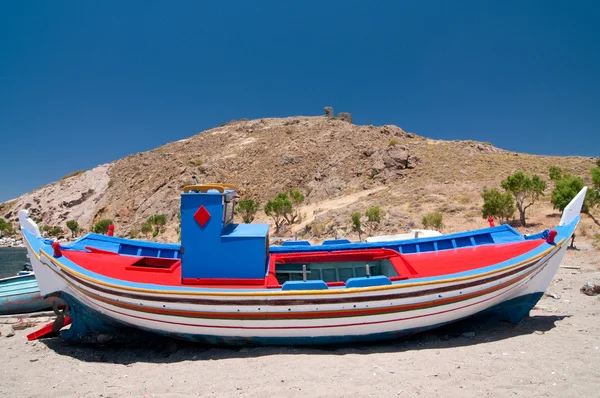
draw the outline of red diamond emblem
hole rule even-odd
[[[200,226],[203,227],[206,225],[209,220],[211,216],[210,214],[204,206],[201,206],[193,216]]]

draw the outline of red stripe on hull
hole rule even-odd
[[[518,277],[489,288],[467,294],[425,302],[385,307],[330,311],[286,312],[247,313],[229,312],[207,312],[167,309],[128,304],[121,301],[117,301],[77,288],[81,293],[108,304],[130,310],[169,316],[178,316],[194,318],[215,319],[252,320],[310,319],[322,319],[346,317],[375,315],[425,309],[441,305],[450,304],[482,296],[515,284],[531,275],[537,269],[535,268]]]
[[[311,325],[301,326],[273,327],[259,327],[237,326],[215,325],[201,325],[161,320],[126,314],[100,305],[97,306],[107,311],[122,315],[123,316],[149,321],[175,325],[196,327],[201,328],[230,329],[253,330],[275,330],[298,329],[338,328],[343,327],[359,326],[390,323],[407,320],[423,318],[431,316],[439,315],[471,307],[476,305],[481,304],[498,297],[507,292],[503,292],[496,295],[480,301],[463,306],[451,309],[428,314],[400,318],[389,320],[365,322],[359,322],[347,324],[310,326]],[[517,284],[506,291],[508,292],[518,287],[522,284]]]

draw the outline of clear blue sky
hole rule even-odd
[[[324,106],[352,113],[356,124],[393,124],[431,138],[482,140],[506,149],[540,154],[600,156],[600,1],[281,1],[14,1],[0,0],[0,202],[56,180],[71,171],[89,168],[193,134],[233,119],[321,114]]]

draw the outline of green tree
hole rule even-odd
[[[502,181],[501,185],[506,191],[511,193],[515,198],[517,210],[519,211],[521,225],[526,227],[526,210],[535,203],[535,202],[543,193],[546,188],[546,184],[538,175],[529,176],[519,171],[507,177],[507,179]]]
[[[496,188],[489,189],[484,188],[481,194],[484,201],[482,212],[482,216],[485,220],[490,217],[499,219],[500,223],[509,221],[513,216],[516,210],[513,196],[507,192],[502,193],[501,191]]]
[[[256,200],[248,199],[244,200],[240,200],[237,205],[236,211],[241,214],[244,223],[251,223],[254,219],[257,212],[260,207],[260,202]]]
[[[264,207],[264,211],[266,215],[272,218],[275,224],[275,232],[279,233],[281,227],[286,220],[286,215],[292,211],[292,203],[288,197],[286,193],[279,193],[274,199],[267,201]]]
[[[284,215],[286,220],[287,224],[293,224],[300,220],[299,207],[304,201],[305,197],[299,190],[294,190],[289,192],[289,198],[291,202],[292,206],[287,214]]]
[[[551,166],[549,169],[549,177],[552,181],[556,183],[558,181],[563,177],[563,172],[561,168],[556,166]]]
[[[596,224],[600,226],[600,222],[591,214],[591,210],[598,206],[600,203],[600,159],[598,159],[597,162],[598,167],[593,168],[591,169],[592,181],[592,185],[588,191],[586,195],[583,212],[589,216]]]
[[[551,202],[555,209],[562,211],[579,192],[585,185],[584,180],[580,177],[572,175],[568,173],[563,173],[559,178],[555,180],[555,187],[551,194]],[[600,222],[592,215],[590,211],[600,204],[600,167],[591,169],[592,179],[592,183],[587,192],[582,208],[582,213],[587,214],[598,226]]]
[[[444,228],[443,219],[443,214],[440,212],[432,212],[423,216],[421,220],[424,228],[428,229],[432,228],[436,230],[440,231]]]
[[[593,185],[593,189],[597,191],[600,191],[600,164],[599,166],[591,169],[592,181]]]
[[[68,220],[66,223],[67,228],[72,231],[72,237],[74,238],[79,231],[79,225],[77,221],[75,220]]]
[[[378,229],[382,219],[385,214],[380,208],[379,206],[374,206],[366,210],[365,215],[367,219],[364,224],[371,234]]]
[[[362,233],[364,232],[362,229],[362,224],[361,219],[362,215],[361,213],[357,211],[358,212],[353,212],[351,215],[352,225],[352,229],[353,231],[358,233],[359,237],[359,240],[362,241]]]
[[[0,236],[7,235],[13,235],[14,233],[14,229],[12,223],[8,222],[3,218],[0,218]]]
[[[555,181],[555,187],[551,193],[551,202],[554,208],[562,212],[571,201],[585,185],[585,184],[582,178],[574,176],[570,174],[566,174]]]
[[[94,225],[93,230],[96,233],[102,234],[106,234],[108,232],[109,226],[113,224],[113,221],[110,219],[101,219]]]

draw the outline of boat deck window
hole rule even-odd
[[[224,218],[223,220],[225,225],[232,223],[234,218],[235,210],[235,200],[232,200],[228,202],[225,202],[224,211]]]
[[[307,280],[321,280],[327,283],[338,282],[345,282],[351,278],[362,277],[366,276],[366,265],[369,264],[370,276],[376,276],[397,277],[398,273],[388,259],[369,262],[349,262],[307,263],[306,268]],[[303,264],[276,264],[275,275],[279,284],[282,284],[288,281],[299,281],[303,280]]]

